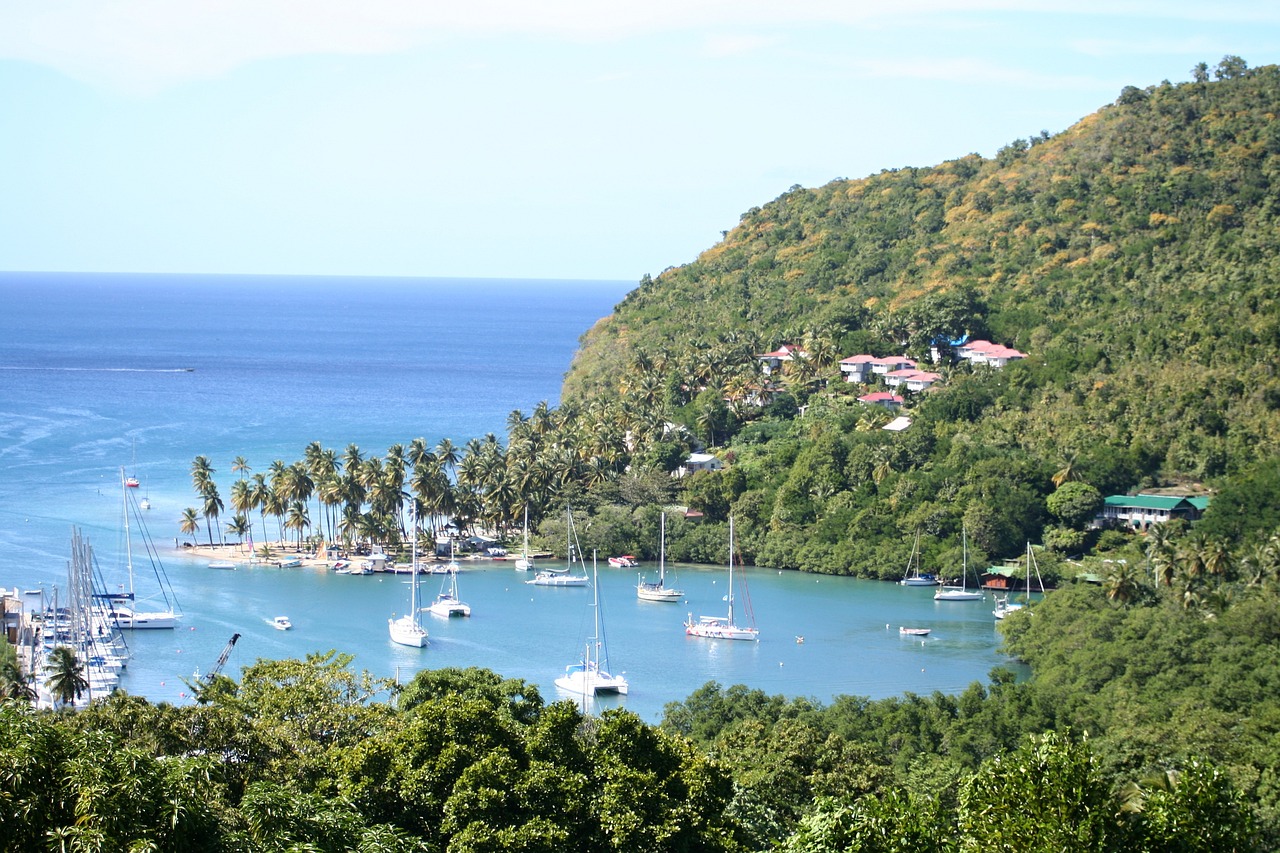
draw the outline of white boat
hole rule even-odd
[[[554,587],[579,587],[586,586],[590,583],[590,579],[585,573],[585,566],[583,575],[573,575],[575,545],[578,549],[577,553],[581,553],[573,526],[571,509],[567,507],[567,551],[568,559],[566,568],[562,570],[556,570],[548,569],[537,572],[534,578],[525,582],[525,584]]]
[[[276,561],[276,566],[280,568],[294,568],[301,567],[302,563],[301,558],[293,557],[295,558],[283,558]]]
[[[935,586],[938,582],[934,575],[921,572],[919,547],[920,543],[920,534],[917,532],[905,573],[899,584],[905,586]]]
[[[602,693],[626,695],[630,686],[624,676],[610,674],[607,649],[602,628],[602,618],[599,603],[598,573],[593,558],[594,591],[592,605],[594,616],[594,635],[585,643],[584,653],[580,661],[566,667],[564,674],[554,680],[556,687],[566,692],[585,697]]]
[[[728,605],[727,617],[713,616],[702,616],[695,622],[690,612],[685,625],[687,635],[713,639],[750,640],[759,640],[759,632],[754,626],[748,627],[737,626],[734,622],[734,601],[733,578],[734,554],[734,523],[731,515],[729,522],[729,555],[728,564],[729,580],[726,598]]]
[[[1026,608],[1031,603],[1032,583],[1032,575],[1034,571],[1037,586],[1040,593],[1044,593],[1043,583],[1039,573],[1030,542],[1028,541],[1026,551],[1026,564],[1027,568],[1026,583],[1026,592],[1027,596],[1025,603],[1009,601],[1009,594],[996,597],[993,614],[997,620],[1002,619],[1010,613]]]
[[[274,617],[271,623],[273,627],[279,630],[288,630],[292,628],[292,624],[289,618],[282,615]]]
[[[228,561],[213,561],[207,564],[207,568],[218,570],[233,570],[237,568],[237,566],[234,562]]]
[[[662,602],[678,602],[683,596],[683,590],[665,587],[665,513],[661,515],[660,534],[660,545],[659,576],[656,582],[646,581],[642,575],[638,578],[637,591],[637,598],[642,600]]]
[[[421,625],[419,617],[417,541],[418,536],[416,506],[416,499],[413,503],[412,537],[413,541],[413,556],[411,561],[410,602],[409,610],[404,616],[388,618],[388,627],[391,640],[398,644],[420,648],[427,644],[428,633]]]
[[[608,562],[611,567],[618,568],[633,568],[639,565],[638,561],[633,555],[625,555],[621,556],[613,557],[608,558]]]
[[[434,615],[446,618],[456,616],[470,617],[471,613],[471,607],[459,598],[457,582],[457,572],[449,572],[435,600],[427,609]]]
[[[899,631],[900,635],[911,636],[926,636],[930,633],[931,629],[927,628],[911,627],[900,627]]]
[[[516,560],[514,564],[515,569],[519,571],[531,571],[533,568],[533,561],[529,556],[528,533],[528,507],[526,503],[524,510],[523,548],[521,557]]]
[[[969,601],[982,600],[985,596],[979,587],[971,591],[967,589],[967,533],[962,527],[962,573],[960,586],[943,584],[934,595],[934,599],[940,601]]]
[[[139,505],[142,510],[147,510],[151,509],[151,503],[148,498],[144,498],[141,500]]]
[[[128,581],[128,592],[111,598],[111,614],[117,627],[132,630],[157,629],[175,629],[180,618],[171,601],[171,589],[157,552],[146,533],[140,514],[136,512],[137,505],[122,467],[121,480],[123,488],[123,521],[125,537],[125,556]],[[162,610],[142,611],[137,608],[134,584],[134,574],[131,517],[137,521],[141,540],[151,562],[158,587],[167,607]]]

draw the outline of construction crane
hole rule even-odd
[[[215,664],[211,670],[203,676],[204,680],[208,682],[212,682],[222,669],[241,635],[235,632],[230,638],[220,654]]]

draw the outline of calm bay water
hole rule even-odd
[[[580,335],[631,288],[627,282],[595,282],[14,274],[0,276],[0,586],[34,589],[64,585],[71,527],[78,525],[92,542],[108,584],[123,581],[119,468],[135,472],[153,506],[147,519],[186,618],[177,632],[135,632],[124,689],[155,700],[185,701],[185,679],[211,667],[232,633],[243,634],[226,667],[229,675],[254,661],[335,649],[355,654],[355,667],[406,680],[423,667],[483,666],[537,683],[551,696],[553,678],[577,655],[590,628],[590,590],[531,588],[507,563],[467,562],[459,584],[475,615],[450,621],[426,617],[432,645],[418,651],[389,643],[385,620],[408,603],[404,576],[342,576],[316,569],[215,571],[172,549],[183,508],[196,503],[187,472],[195,455],[209,456],[224,496],[229,492],[231,459],[242,454],[259,471],[275,459],[296,460],[311,440],[339,450],[353,442],[372,456],[417,437],[461,443],[489,432],[503,436],[508,412],[553,403]],[[687,613],[722,613],[725,572],[711,567],[678,567],[687,602],[675,605],[636,601],[634,571],[601,569],[601,594],[613,668],[627,673],[633,692],[617,702],[655,721],[665,702],[682,699],[709,680],[827,701],[840,693],[882,697],[904,692],[959,691],[1007,660],[998,653],[990,603],[934,603],[927,589],[758,569],[748,573],[761,642],[719,642],[685,638],[681,624]],[[933,628],[927,640],[901,638],[896,628],[905,624]],[[267,623],[275,614],[289,614],[296,628],[281,633]],[[427,577],[422,592],[433,597],[439,579]]]

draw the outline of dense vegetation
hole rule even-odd
[[[591,720],[490,673],[423,673],[396,698],[332,660],[266,663],[207,688],[196,708],[153,707],[125,696],[76,716],[36,716],[10,705],[0,715],[0,837],[13,849],[57,846],[116,850],[144,838],[165,849],[380,849],[989,850],[1259,850],[1280,848],[1280,415],[1280,312],[1274,308],[1280,269],[1280,70],[1228,58],[1185,83],[1125,89],[1114,103],[1062,133],[1014,141],[991,160],[976,156],[788,193],[756,210],[694,262],[645,281],[584,339],[559,407],[512,413],[507,439],[391,447],[383,458],[308,446],[301,461],[252,475],[243,459],[232,465],[233,536],[273,516],[283,534],[401,544],[411,497],[426,528],[517,530],[527,508],[540,546],[559,546],[566,503],[584,515],[583,545],[610,553],[654,553],[660,507],[691,506],[703,520],[669,517],[669,558],[722,562],[727,516],[734,514],[746,559],[777,567],[884,577],[900,573],[912,533],[923,531],[928,565],[958,565],[962,529],[975,563],[1015,556],[1028,540],[1043,543],[1041,567],[1064,584],[1038,608],[1005,620],[1008,649],[1032,667],[1022,684],[1001,672],[959,696],[845,697],[827,706],[711,684],[669,709],[657,730],[622,712]],[[1031,356],[999,371],[940,363],[940,390],[908,399],[912,428],[896,434],[836,375],[836,361],[854,353],[925,355],[967,334],[1018,347]],[[1193,527],[1166,524],[1145,536],[1085,529],[1101,495],[1160,486],[1211,490],[1210,512]],[[224,510],[208,459],[198,458],[191,474],[202,503],[183,523],[190,534]],[[726,467],[676,480],[668,475],[696,444],[712,449]],[[761,376],[756,354],[793,342],[809,353],[773,377]],[[1087,568],[1102,585],[1069,582]]]

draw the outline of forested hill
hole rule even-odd
[[[1125,88],[1116,100],[1059,134],[1015,140],[990,160],[973,154],[930,167],[899,169],[856,180],[837,179],[818,189],[793,188],[775,200],[745,213],[736,227],[695,261],[646,280],[586,336],[565,384],[565,399],[579,403],[633,397],[637,373],[658,373],[671,403],[681,404],[678,387],[717,387],[731,399],[755,381],[747,351],[766,352],[785,342],[805,346],[819,374],[840,358],[858,353],[927,357],[930,342],[972,336],[1015,347],[1031,357],[1006,376],[1029,393],[997,401],[991,388],[953,409],[955,418],[1002,418],[1001,434],[1048,464],[1068,462],[1090,471],[1094,485],[1109,490],[1223,477],[1280,448],[1279,312],[1273,309],[1280,282],[1280,121],[1280,69],[1228,57],[1194,82]],[[809,386],[789,389],[802,399]]]

